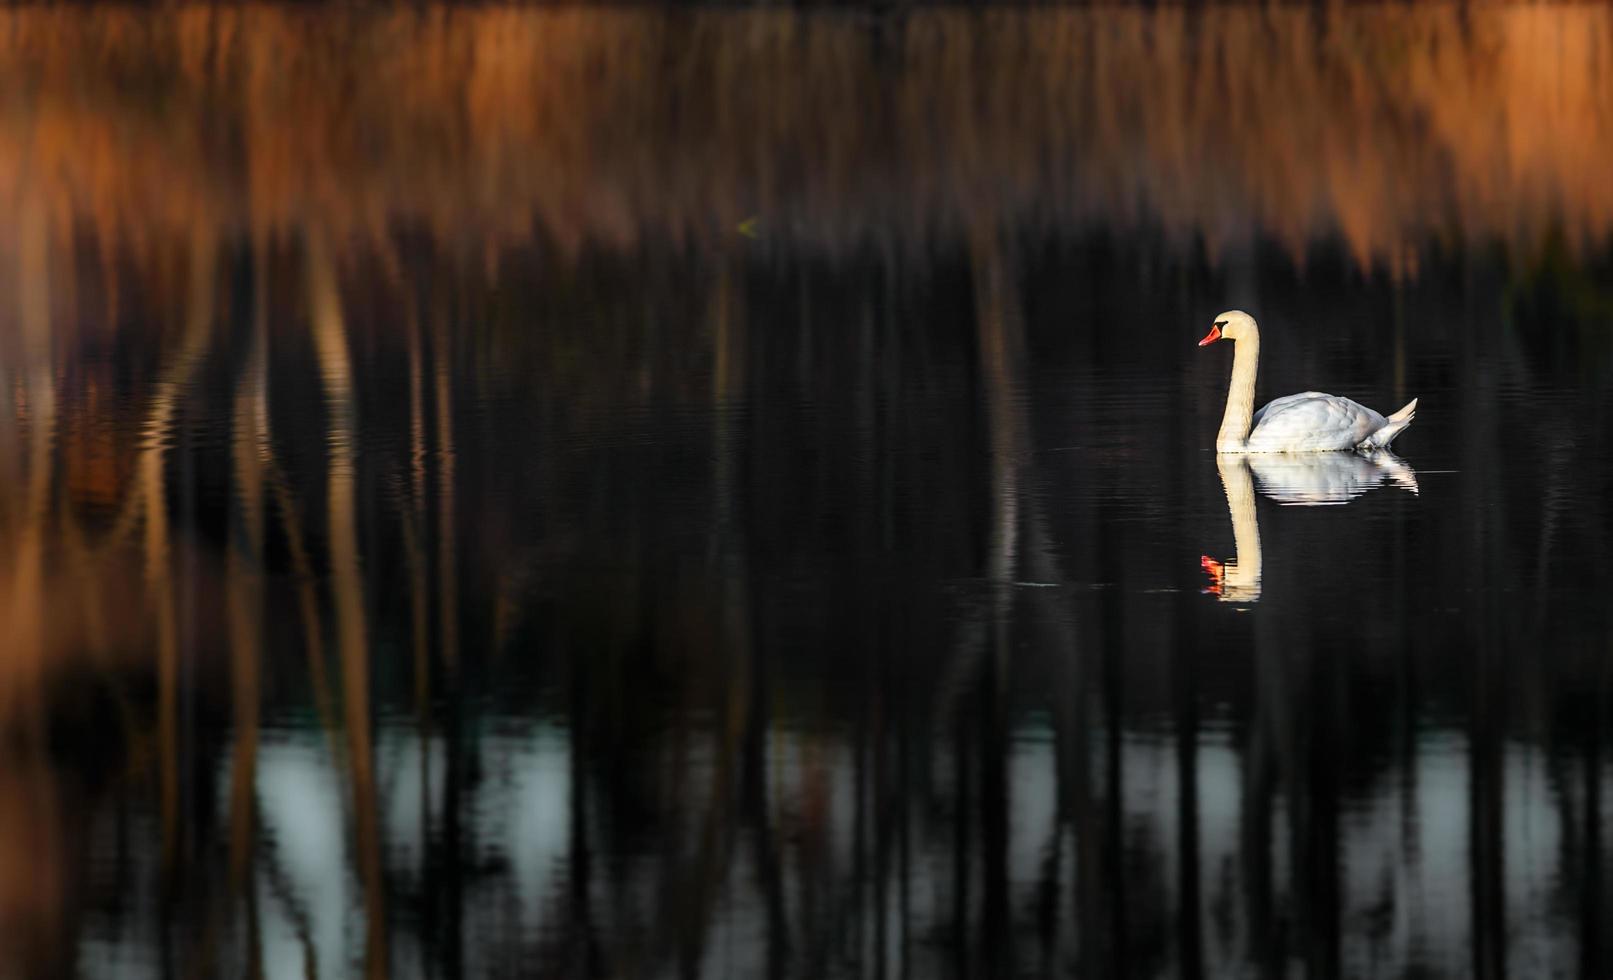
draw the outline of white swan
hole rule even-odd
[[[1218,315],[1208,335],[1198,343],[1201,347],[1224,338],[1236,342],[1233,369],[1226,409],[1216,442],[1217,452],[1269,453],[1383,449],[1413,421],[1417,404],[1416,398],[1388,418],[1350,399],[1318,392],[1305,392],[1275,399],[1256,412],[1252,411],[1260,341],[1256,321],[1245,312],[1233,310]]]
[[[1417,495],[1419,489],[1415,472],[1386,449],[1365,454],[1343,453],[1318,453],[1303,455],[1241,454],[1223,453],[1216,455],[1217,468],[1225,490],[1234,538],[1234,558],[1225,562],[1207,555],[1201,556],[1201,567],[1210,580],[1205,592],[1227,603],[1255,603],[1261,599],[1263,554],[1255,502],[1255,484],[1258,480],[1261,494],[1288,506],[1342,505],[1386,482]]]

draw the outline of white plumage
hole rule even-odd
[[[1313,391],[1277,398],[1255,412],[1252,407],[1260,339],[1256,321],[1243,311],[1229,311],[1218,316],[1209,335],[1200,342],[1200,347],[1225,338],[1236,342],[1234,363],[1226,410],[1217,440],[1217,452],[1277,453],[1360,450],[1365,451],[1386,448],[1415,418],[1417,399],[1387,417],[1348,398]]]

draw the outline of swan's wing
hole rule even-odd
[[[1324,393],[1308,391],[1274,399],[1253,413],[1251,420],[1251,432],[1260,426],[1263,419],[1269,415],[1279,415],[1291,411],[1304,411],[1308,402],[1319,399],[1331,399],[1335,397]]]
[[[1247,442],[1248,450],[1256,452],[1302,452],[1352,449],[1385,423],[1384,416],[1349,399],[1318,392],[1306,392],[1274,399],[1253,416],[1253,428]]]
[[[1265,415],[1270,411],[1275,410],[1280,412],[1290,404],[1318,394],[1314,392],[1307,392],[1299,394],[1281,397],[1273,400],[1255,411],[1251,418],[1251,431],[1259,426]]]

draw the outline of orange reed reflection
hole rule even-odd
[[[365,904],[366,937],[365,976],[387,976],[383,889],[369,692],[370,667],[357,522],[355,413],[352,365],[347,348],[348,338],[329,250],[318,231],[307,236],[307,276],[312,326],[329,414],[327,490],[331,586],[334,594],[338,650],[341,662],[344,715],[356,821],[356,843]]]
[[[1340,237],[1358,262],[1414,274],[1420,248],[1500,241],[1528,250],[1558,226],[1575,246],[1602,245],[1613,230],[1613,186],[1603,176],[1613,152],[1613,104],[1604,98],[1613,72],[1613,11],[1599,6],[1429,6],[910,13],[888,24],[852,17],[721,11],[674,17],[631,11],[432,8],[324,13],[277,7],[9,11],[0,15],[0,89],[34,94],[0,106],[0,200],[45,199],[57,224],[93,223],[104,242],[135,241],[200,222],[285,238],[314,213],[331,228],[333,246],[396,226],[423,228],[470,251],[526,241],[627,248],[648,240],[712,244],[745,229],[766,239],[835,251],[866,242],[919,246],[1004,220],[1051,227],[1157,229],[1179,244],[1201,239],[1213,252],[1268,234],[1301,258],[1318,239]]]
[[[343,732],[352,805],[353,843],[364,898],[366,974],[387,975],[380,827],[375,788],[369,657],[355,471],[355,393],[334,263],[320,236],[309,233],[301,273],[315,354],[329,410],[324,546],[311,548],[298,488],[277,459],[271,427],[267,259],[255,254],[259,287],[243,364],[229,368],[238,385],[226,411],[231,489],[222,561],[197,525],[188,444],[203,396],[197,378],[233,359],[229,324],[219,322],[218,286],[226,258],[209,225],[197,224],[171,264],[181,288],[144,337],[152,381],[100,417],[93,398],[100,362],[85,355],[84,327],[61,309],[73,291],[60,288],[73,253],[36,205],[21,213],[14,267],[0,270],[0,284],[17,283],[15,307],[0,310],[0,387],[9,397],[0,417],[0,750],[26,804],[0,810],[0,824],[25,845],[0,879],[0,961],[51,964],[71,943],[72,880],[83,875],[82,824],[94,816],[90,802],[57,800],[105,777],[150,785],[164,887],[181,890],[187,874],[211,863],[198,841],[208,834],[195,797],[197,766],[217,765],[228,777],[227,869],[232,898],[251,905],[264,842],[259,832],[262,706],[271,583],[264,554],[277,540],[286,547],[284,605],[301,613],[313,707],[332,739]],[[79,486],[90,442],[59,439],[58,431],[93,432],[100,425],[129,435],[114,447],[112,479]],[[227,706],[234,728],[226,771],[219,745],[198,745],[198,714]],[[327,625],[341,664],[339,721],[323,663]],[[63,731],[94,760],[92,779],[58,758]],[[105,717],[71,715],[104,688],[119,710]],[[55,810],[82,807],[64,823]],[[321,614],[321,593],[328,595],[332,616]]]

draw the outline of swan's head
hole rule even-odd
[[[1210,331],[1199,343],[1201,347],[1222,339],[1235,341],[1256,335],[1257,331],[1254,319],[1245,312],[1234,310],[1218,314]]]

